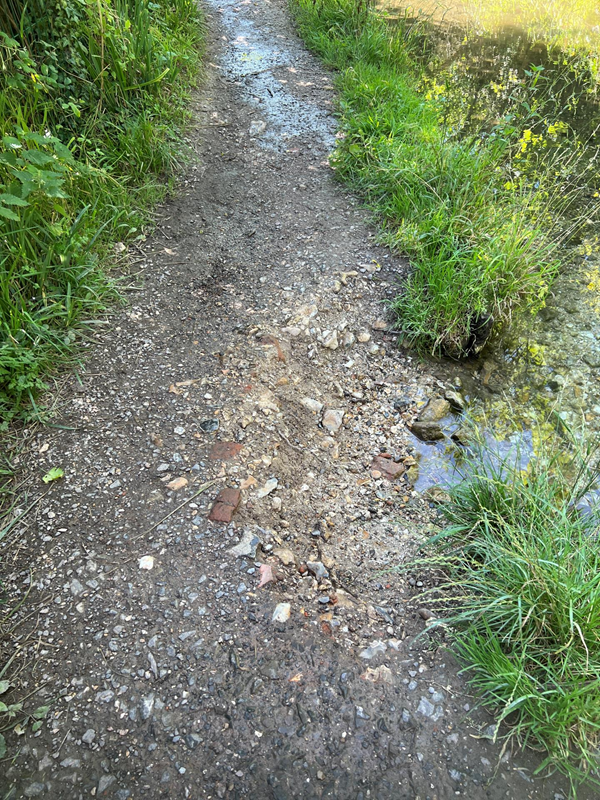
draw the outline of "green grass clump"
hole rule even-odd
[[[448,526],[427,544],[421,566],[433,567],[442,577],[443,600],[431,597],[429,603],[439,603],[450,615],[439,621],[451,627],[456,650],[475,689],[521,744],[548,752],[540,768],[557,768],[571,779],[573,787],[586,778],[598,782],[600,734],[600,551],[598,547],[599,510],[578,510],[578,505],[597,480],[596,453],[568,451],[536,457],[522,470],[518,453],[501,459],[483,447],[468,465],[463,479],[452,488],[450,502],[442,509]]]
[[[112,243],[142,236],[150,207],[167,191],[168,179],[183,158],[180,134],[187,117],[187,97],[199,65],[202,40],[201,20],[195,0],[29,0],[5,0],[0,6],[0,430],[16,417],[27,419],[35,410],[35,400],[55,366],[72,357],[79,331],[118,296],[115,284],[107,275]]]
[[[409,279],[392,305],[398,314],[398,325],[405,337],[428,351],[462,356],[471,348],[476,329],[491,316],[497,323],[508,320],[516,305],[539,308],[557,271],[556,242],[552,237],[550,215],[541,202],[551,205],[551,191],[546,192],[541,175],[535,175],[536,191],[523,181],[509,180],[511,154],[516,153],[520,131],[514,125],[496,129],[492,135],[458,135],[445,121],[445,106],[436,91],[424,91],[424,53],[429,46],[426,29],[401,20],[391,25],[367,5],[348,0],[291,0],[300,31],[309,46],[339,73],[341,137],[331,160],[339,176],[359,192],[380,222],[384,241],[410,256],[412,269]]]

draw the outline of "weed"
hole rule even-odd
[[[567,447],[535,456],[524,470],[519,449],[502,458],[485,446],[475,446],[462,478],[450,491],[450,501],[442,510],[448,525],[426,544],[420,566],[430,568],[445,576],[436,590],[445,596],[430,596],[428,603],[445,607],[446,616],[439,621],[451,628],[455,649],[483,703],[498,712],[498,723],[507,722],[509,734],[521,744],[548,751],[539,771],[552,766],[568,776],[574,787],[583,780],[596,780],[600,734],[600,554],[597,547],[600,510],[587,504],[597,484],[597,451],[593,448]]]
[[[184,102],[198,66],[202,31],[196,5],[192,0],[100,0],[91,4],[83,0],[7,1],[2,4],[0,39],[0,199],[0,430],[16,417],[27,418],[36,413],[35,398],[46,386],[46,376],[59,364],[72,358],[83,320],[91,320],[119,296],[116,283],[108,277],[110,242],[142,237],[148,209],[165,194],[166,180],[182,160],[179,134],[187,115]]]

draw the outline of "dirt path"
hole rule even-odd
[[[334,183],[326,161],[335,133],[331,79],[299,43],[282,2],[210,4],[211,62],[191,139],[200,159],[163,215],[143,260],[145,287],[99,339],[80,384],[75,381],[59,422],[66,430],[40,432],[28,456],[33,499],[48,468],[59,465],[66,472],[4,543],[3,564],[11,605],[31,589],[26,603],[10,618],[17,628],[11,639],[16,695],[39,690],[29,703],[52,702],[48,720],[37,734],[8,739],[14,755],[0,770],[2,797],[66,798],[357,798],[562,798],[557,782],[531,782],[533,762],[489,742],[491,718],[476,711],[451,657],[426,637],[414,641],[426,623],[408,603],[417,576],[382,574],[383,568],[403,563],[429,528],[435,512],[410,487],[411,448],[406,423],[441,386],[397,348],[382,326],[382,305],[404,268],[376,246],[357,203]]]

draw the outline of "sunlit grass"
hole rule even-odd
[[[539,166],[538,151],[530,145],[523,151],[521,123],[526,130],[528,119],[496,126],[493,135],[481,136],[478,131],[458,136],[446,120],[445,94],[424,91],[422,50],[427,48],[427,29],[407,23],[389,25],[371,10],[359,10],[350,0],[326,0],[315,6],[310,0],[297,0],[293,3],[302,33],[309,44],[339,71],[341,138],[331,161],[338,174],[359,192],[379,222],[383,241],[410,257],[412,270],[393,304],[404,340],[431,352],[461,356],[477,348],[480,331],[507,323],[516,308],[539,309],[558,269],[557,253],[565,236],[555,228],[558,205],[564,206],[573,199],[569,191],[557,193]],[[544,151],[552,154],[554,171],[562,169],[551,147]],[[529,173],[535,162],[535,176]]]
[[[600,7],[592,0],[494,0],[426,0],[416,3],[407,3],[400,0],[381,0],[377,4],[379,8],[386,9],[393,13],[398,11],[416,15],[423,15],[434,21],[452,22],[468,28],[491,32],[498,31],[506,27],[521,28],[534,37],[569,52],[581,50],[594,54],[600,52]]]

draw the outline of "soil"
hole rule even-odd
[[[282,1],[218,2],[207,7],[210,48],[189,142],[197,154],[175,196],[162,209],[157,229],[137,265],[144,282],[93,345],[53,424],[32,436],[19,464],[28,489],[2,550],[6,609],[2,659],[13,686],[3,700],[26,698],[25,710],[51,706],[40,730],[6,734],[9,753],[0,772],[1,797],[86,798],[395,798],[546,798],[556,800],[569,794],[560,778],[532,778],[540,759],[496,742],[493,720],[473,699],[441,632],[427,632],[427,599],[417,595],[432,579],[406,568],[419,545],[439,524],[435,505],[414,491],[415,443],[407,427],[425,403],[449,388],[395,343],[383,307],[406,272],[406,264],[377,246],[365,212],[334,180],[327,161],[336,133],[332,77],[301,45]],[[41,480],[51,467],[61,467],[65,477],[45,485]]]

